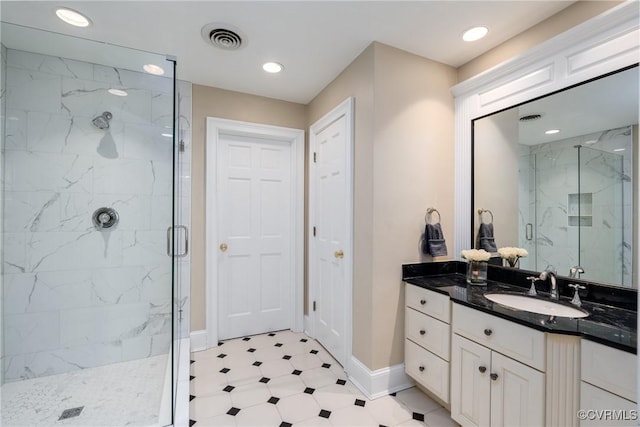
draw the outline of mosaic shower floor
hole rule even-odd
[[[152,426],[157,424],[168,358],[167,354],[159,356],[76,371],[68,373],[8,383],[1,386],[1,427],[22,426],[26,427],[68,425],[87,427],[92,426],[114,427],[119,426]],[[79,415],[71,418],[59,420],[64,410],[83,407]]]

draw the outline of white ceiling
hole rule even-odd
[[[2,21],[153,52],[174,55],[178,60],[178,78],[199,84],[307,104],[374,40],[456,67],[463,64],[570,5],[571,1],[323,1],[8,1],[0,2],[0,16]],[[212,22],[226,23],[238,28],[246,38],[246,47],[232,52],[213,48],[201,38],[201,28]],[[93,24],[85,29],[72,27],[55,18],[54,7],[62,4],[88,15]],[[486,38],[474,43],[466,43],[461,40],[462,31],[477,25],[487,25],[491,30]],[[261,63],[274,59],[286,67],[280,75],[268,75],[261,70]],[[29,41],[42,44],[42,38]]]

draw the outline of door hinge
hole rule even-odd
[[[185,142],[182,140],[180,140],[179,143],[179,151],[181,152],[185,152]]]
[[[316,311],[316,301],[313,301],[313,311]]]
[[[317,161],[317,154],[315,151],[313,154],[313,162],[316,163]]]
[[[316,228],[317,227],[313,226],[313,235],[315,238],[316,234]]]

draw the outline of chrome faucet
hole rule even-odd
[[[582,266],[577,265],[572,267],[571,267],[569,271],[570,275],[569,277],[572,278],[577,278],[577,274],[582,274],[585,272]]]
[[[556,279],[557,275],[557,270],[552,265],[548,265],[546,269],[540,274],[539,279],[545,281],[548,277],[550,281],[550,295],[551,299],[555,300],[559,300],[559,292]]]

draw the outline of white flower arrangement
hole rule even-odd
[[[491,254],[483,249],[472,249],[468,250],[461,250],[461,256],[465,259],[469,261],[474,261],[485,262],[490,260]]]
[[[520,258],[528,256],[528,252],[523,248],[511,247],[498,248],[498,252],[501,257],[502,258],[507,261],[510,267],[516,267],[517,263]]]
[[[498,249],[499,256],[504,259],[515,259],[529,256],[528,253],[524,248],[510,247],[503,247]]]

